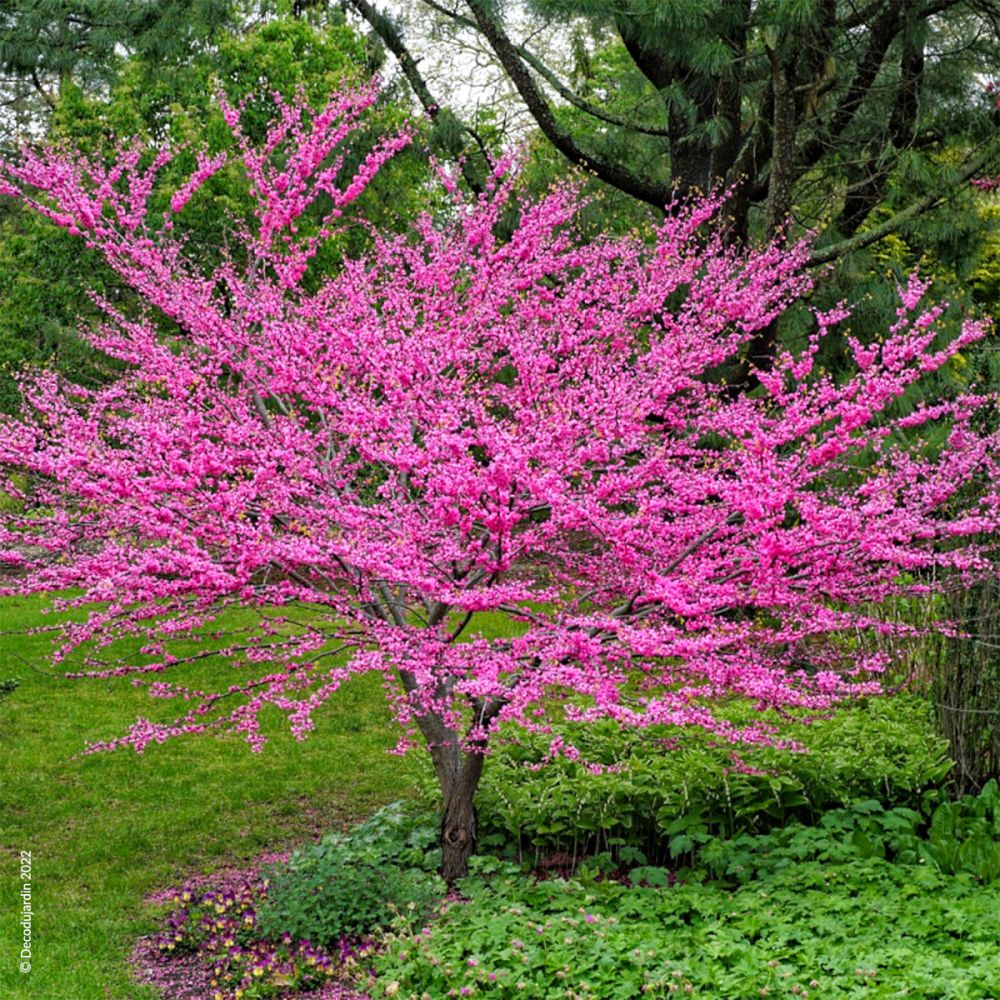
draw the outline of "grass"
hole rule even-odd
[[[82,756],[85,742],[121,735],[137,717],[172,718],[178,706],[154,702],[128,679],[68,681],[48,667],[48,639],[43,636],[9,636],[1,633],[40,624],[43,601],[11,598],[0,601],[0,679],[20,677],[19,688],[0,704],[0,844],[5,868],[3,908],[8,917],[0,923],[0,998],[31,997],[41,1000],[151,1000],[155,993],[132,982],[126,960],[136,938],[155,929],[156,909],[142,902],[151,891],[180,883],[189,873],[248,862],[263,851],[281,849],[370,813],[381,803],[410,794],[427,762],[417,754],[403,759],[386,753],[398,736],[376,676],[353,678],[316,717],[316,729],[303,744],[295,742],[278,713],[264,726],[271,739],[262,754],[253,754],[240,738],[204,736],[151,745],[141,757],[128,750]],[[32,851],[33,955],[29,974],[18,972],[20,890],[19,851]],[[227,680],[228,666],[205,660],[182,676],[208,689]]]

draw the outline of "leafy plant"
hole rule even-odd
[[[714,838],[707,841],[700,852],[700,862],[712,876],[744,882],[769,875],[803,862],[844,863],[856,860],[885,859],[900,865],[924,864],[947,876],[965,873],[986,884],[1000,881],[1000,794],[996,782],[989,782],[978,797],[966,796],[957,801],[939,803],[927,817],[907,807],[888,808],[873,800],[855,802],[850,808],[833,810],[823,815],[816,826],[789,825],[765,835],[746,835],[727,840]]]
[[[469,902],[453,904],[431,927],[418,933],[401,925],[384,938],[372,995],[413,1000],[429,997],[488,996],[548,1000],[592,997],[610,1000],[691,995],[720,1000],[765,996],[774,998],[887,996],[904,995],[912,1000],[978,1000],[995,994],[1000,969],[995,950],[1000,928],[1000,890],[983,887],[964,874],[953,878],[927,867],[896,866],[876,857],[837,865],[816,861],[796,862],[731,891],[717,883],[689,881],[667,889],[561,880],[529,882],[513,867],[488,879],[475,875],[460,885]]]
[[[871,700],[808,724],[800,723],[786,728],[787,735],[809,747],[806,753],[767,747],[740,748],[739,763],[734,762],[732,747],[697,732],[627,731],[611,723],[556,726],[555,734],[579,748],[587,763],[602,765],[602,773],[594,773],[584,762],[558,757],[542,771],[536,766],[546,759],[552,735],[532,734],[511,725],[490,760],[477,797],[481,831],[496,844],[511,839],[537,860],[549,853],[568,853],[576,857],[609,851],[617,863],[631,864],[628,851],[638,850],[650,861],[690,862],[701,844],[714,837],[767,831],[793,821],[815,823],[829,809],[865,799],[918,809],[937,800],[951,765],[926,702],[916,697]],[[740,721],[739,710],[731,707],[733,720]]]
[[[921,859],[948,873],[969,871],[985,882],[1000,881],[1000,791],[996,780],[989,780],[978,796],[967,795],[956,801],[941,803],[932,814],[927,842],[916,847]]]
[[[402,913],[408,919],[424,916],[444,892],[444,885],[433,872],[440,863],[440,852],[433,847],[438,837],[437,825],[407,811],[398,801],[379,810],[367,821],[346,834],[330,833],[317,844],[301,848],[286,862],[267,870],[268,892],[258,915],[258,925],[263,936],[275,938],[285,935],[327,946],[345,937],[360,937]]]
[[[218,877],[212,888],[187,885],[176,891],[170,900],[178,907],[166,916],[162,930],[151,940],[161,965],[179,956],[183,962],[193,958],[202,971],[209,971],[215,999],[226,997],[238,1000],[265,1000],[288,995],[288,991],[309,992],[325,985],[366,956],[371,948],[370,942],[342,938],[335,947],[325,948],[307,940],[297,940],[287,933],[273,939],[261,935],[256,915],[268,887],[249,870]],[[196,986],[197,972],[190,986]]]

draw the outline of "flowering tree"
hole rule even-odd
[[[252,226],[234,225],[230,255],[213,273],[200,273],[170,223],[225,157],[204,158],[162,219],[146,210],[157,172],[170,156],[122,148],[109,164],[50,149],[2,166],[2,192],[24,200],[98,249],[149,306],[146,315],[125,315],[103,300],[107,323],[89,334],[92,344],[124,366],[119,379],[99,389],[65,384],[45,371],[23,376],[24,411],[0,428],[0,457],[9,498],[0,515],[0,560],[19,572],[5,592],[71,591],[63,606],[90,607],[87,619],[65,624],[57,661],[82,646],[91,676],[135,675],[155,696],[184,698],[184,712],[168,726],[145,720],[98,748],[133,746],[219,728],[240,732],[260,750],[259,710],[276,705],[303,738],[317,709],[354,673],[382,673],[408,740],[422,736],[442,785],[444,877],[461,875],[476,838],[472,799],[492,731],[504,718],[542,727],[548,718],[701,726],[734,743],[777,740],[767,725],[737,728],[712,710],[721,699],[748,698],[760,708],[817,709],[878,689],[879,656],[859,657],[843,634],[872,624],[865,609],[941,564],[975,573],[982,555],[964,540],[997,525],[997,440],[974,429],[990,399],[973,394],[892,420],[886,410],[914,380],[984,334],[970,321],[947,347],[934,349],[940,310],[919,305],[926,286],[915,277],[902,289],[898,320],[880,346],[852,344],[858,372],[839,385],[813,367],[822,336],[847,310],[823,314],[804,352],[780,356],[756,394],[733,397],[710,374],[809,287],[802,245],[735,252],[711,229],[718,198],[684,205],[664,220],[651,246],[634,237],[580,242],[573,233],[579,197],[565,186],[535,204],[516,204],[511,171],[501,164],[486,195],[471,202],[452,189],[448,216],[422,218],[408,238],[372,233],[373,250],[331,277],[312,273],[312,255],[381,164],[410,139],[406,133],[385,139],[345,178],[345,143],[375,91],[338,95],[322,112],[284,104],[261,149],[242,136],[239,109],[224,108],[257,208]],[[227,689],[209,694],[168,680],[199,654],[178,656],[176,644],[236,607],[257,609],[257,624],[222,650],[246,671]],[[947,445],[930,453],[896,432],[947,422]],[[101,652],[121,637],[141,637],[141,658],[107,663]],[[488,639],[476,627],[485,611],[508,618],[506,634]],[[512,237],[498,239],[498,222],[519,211]]]

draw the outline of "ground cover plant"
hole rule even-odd
[[[985,886],[1000,880],[1000,794],[996,781],[990,781],[978,796],[966,795],[955,801],[945,801],[922,812],[906,807],[886,808],[874,799],[854,802],[850,807],[826,812],[815,827],[792,824],[768,834],[706,839],[698,859],[703,867],[718,877],[743,882],[762,874],[777,872],[797,862],[811,860],[836,863],[856,859],[879,858],[893,860],[902,865],[925,865],[946,876],[966,872]]]
[[[716,883],[687,881],[666,889],[607,881],[526,881],[518,868],[501,870],[461,883],[470,902],[454,904],[426,930],[390,935],[374,963],[378,973],[372,995],[414,999],[460,996],[529,997],[535,999],[595,997],[604,1000],[694,995],[717,1000],[745,1000],[750,997],[890,997],[978,1000],[996,995],[1000,972],[995,944],[1000,928],[1000,892],[968,875],[946,876],[929,867],[896,865],[876,858],[841,863],[801,861],[727,890]]]
[[[434,874],[440,866],[440,852],[437,848],[437,824],[423,815],[407,815],[398,802],[384,808],[347,834],[334,833],[296,852],[291,859],[268,870],[267,901],[256,919],[262,932],[276,938],[286,935],[327,946],[346,938],[362,938],[387,922],[402,910],[407,920],[423,920],[444,893],[445,886]]]
[[[423,924],[444,898],[445,886],[436,872],[440,862],[435,816],[398,802],[386,806],[347,833],[334,832],[268,864],[262,872],[251,869],[236,873],[223,885],[206,878],[180,887],[166,898],[175,905],[160,931],[141,945],[135,957],[140,977],[169,991],[184,977],[198,981],[202,993],[238,1000],[306,993],[323,1000],[353,991],[351,981],[363,988],[368,985],[366,967],[375,949],[374,935],[384,927]]]
[[[626,867],[600,855],[583,860],[572,880],[486,855],[473,859],[471,873],[450,897],[409,891],[433,878],[435,814],[394,804],[348,834],[337,834],[231,887],[180,891],[165,930],[154,939],[168,971],[179,953],[196,953],[221,997],[279,998],[297,990],[347,982],[375,997],[435,998],[458,996],[607,999],[681,995],[742,999],[751,996],[985,998],[1000,981],[1000,961],[993,946],[1000,927],[1000,794],[993,783],[978,796],[940,804],[928,813],[863,800],[823,814],[814,827],[794,823],[766,834],[706,839],[695,864],[677,869],[645,864],[635,853]],[[388,888],[389,906],[354,879],[354,871],[377,872]]]
[[[150,681],[150,694],[185,704],[172,722],[146,719],[94,748],[135,747],[212,730],[234,732],[262,748],[261,712],[280,710],[300,739],[313,728],[312,715],[352,676],[373,672],[385,681],[397,719],[428,746],[443,797],[442,872],[449,883],[463,875],[476,838],[473,798],[491,736],[504,719],[539,728],[550,721],[696,726],[731,744],[781,742],[763,714],[735,725],[712,704],[745,697],[761,710],[816,711],[876,690],[886,657],[863,654],[840,637],[880,626],[870,610],[891,595],[928,588],[931,569],[973,576],[989,568],[975,542],[997,525],[997,436],[979,428],[993,398],[973,391],[896,418],[889,411],[913,383],[986,333],[971,319],[943,346],[940,308],[923,303],[927,285],[914,275],[901,287],[898,319],[880,344],[851,343],[856,372],[838,382],[813,367],[820,342],[848,309],[818,314],[808,347],[754,373],[759,392],[734,392],[709,377],[809,288],[804,244],[733,250],[716,224],[720,197],[674,205],[649,246],[633,236],[581,241],[573,230],[580,199],[571,184],[532,204],[517,202],[510,164],[499,162],[484,198],[454,197],[450,212],[424,216],[405,236],[373,234],[374,251],[328,277],[309,265],[379,167],[411,139],[407,129],[374,145],[354,173],[342,169],[346,141],[376,97],[373,86],[337,95],[320,111],[282,102],[262,146],[240,128],[245,108],[222,105],[256,210],[252,225],[234,223],[223,262],[204,271],[172,224],[230,154],[204,155],[165,213],[147,211],[155,176],[172,154],[129,147],[93,159],[59,149],[30,150],[3,165],[1,187],[95,247],[149,308],[132,316],[98,298],[108,321],[89,335],[92,345],[126,366],[121,379],[91,390],[40,372],[23,376],[24,413],[0,424],[0,455],[8,501],[0,515],[0,559],[23,573],[8,589],[24,593],[78,588],[68,605],[92,610],[64,629],[56,660],[84,648],[86,673]],[[204,654],[176,647],[235,607],[257,613],[217,651],[235,663],[231,682],[214,691],[169,677]],[[484,611],[508,618],[511,629],[459,641]],[[128,661],[100,654],[123,636],[141,640]],[[923,447],[923,426],[944,431],[940,447]],[[310,205],[326,210],[322,223],[305,224]],[[554,739],[550,753],[577,753]]]

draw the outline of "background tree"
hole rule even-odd
[[[819,225],[838,235],[837,246],[815,250],[830,259],[847,250],[896,175],[916,186],[886,232],[944,199],[997,155],[990,119],[974,99],[980,88],[978,75],[997,65],[1000,9],[989,0],[941,0],[919,3],[884,0],[861,4],[839,0],[771,0],[761,3],[702,0],[669,4],[638,1],[611,5],[590,0],[534,0],[528,8],[566,27],[574,38],[575,81],[561,79],[545,57],[512,39],[505,14],[517,6],[474,0],[450,5],[422,0],[420,4],[458,27],[478,30],[503,67],[541,132],[565,157],[620,190],[658,209],[670,202],[674,193],[738,183],[739,199],[730,207],[737,236],[748,233],[750,206],[760,206],[762,236],[772,236],[793,211],[808,228]],[[384,37],[401,31],[366,2],[347,2]],[[964,146],[965,158],[945,165],[934,155],[947,143]],[[591,62],[590,51],[615,53],[611,61]],[[572,120],[559,117],[560,106],[575,110]],[[403,65],[412,79],[419,71]]]
[[[159,177],[154,206],[165,211],[173,192],[195,167],[195,150],[205,144],[213,153],[226,144],[229,133],[212,95],[221,87],[232,101],[249,101],[260,139],[274,111],[273,93],[292,99],[300,89],[317,105],[350,81],[365,78],[378,69],[383,56],[336,12],[317,10],[304,17],[260,15],[254,24],[215,35],[213,45],[176,57],[164,73],[159,48],[112,61],[99,88],[77,74],[64,84],[47,117],[34,125],[46,128],[51,138],[95,153],[123,136],[184,147]],[[0,358],[8,373],[0,376],[0,408],[10,410],[17,406],[17,393],[11,373],[25,363],[52,363],[78,380],[92,381],[107,377],[106,367],[77,336],[81,320],[92,321],[98,314],[85,307],[90,287],[113,299],[132,294],[94,252],[81,251],[77,241],[44,218],[8,202],[0,212]],[[239,175],[230,170],[218,173],[198,195],[198,207],[176,223],[208,267],[217,261],[227,232],[237,220],[252,217],[252,205]],[[427,157],[423,148],[412,148],[389,164],[363,196],[356,210],[370,223],[383,228],[402,228],[427,202],[421,190],[427,179]],[[347,247],[356,253],[368,239],[366,226],[344,227],[336,240],[327,241],[318,265],[333,267]],[[388,88],[380,95],[380,111],[370,122],[370,139],[400,123],[406,110],[399,94]]]
[[[88,92],[102,92],[112,83],[123,60],[138,57],[152,74],[168,73],[210,44],[222,30],[234,26],[237,6],[232,0],[156,0],[126,4],[115,0],[11,0],[0,9],[0,68],[6,92],[5,107],[15,109],[15,116],[7,115],[7,130],[28,127],[41,132],[49,112],[54,111],[66,86],[77,86]]]
[[[583,169],[602,198],[588,209],[595,231],[622,230],[649,222],[676,195],[721,184],[735,191],[727,207],[731,239],[768,239],[787,223],[798,231],[818,231],[811,264],[839,263],[825,274],[817,293],[826,308],[847,297],[860,305],[852,324],[855,334],[871,338],[893,320],[892,286],[906,271],[888,265],[884,239],[902,233],[941,282],[940,294],[963,304],[991,224],[978,213],[969,180],[1000,155],[994,111],[982,93],[983,76],[992,76],[1000,58],[1000,7],[991,0],[875,0],[866,4],[846,0],[691,0],[683,3],[528,0],[521,2],[414,0],[408,5],[345,0],[391,48],[425,107],[443,101],[421,77],[422,55],[452,43],[478,44],[502,70],[538,133],[532,146],[536,178],[559,177],[572,165]],[[765,365],[782,341],[800,346],[810,329],[807,312],[761,330],[746,355]],[[726,372],[732,385],[744,389],[754,384],[746,357]],[[845,342],[836,336],[826,345],[824,362],[837,367],[848,361]],[[415,31],[425,17],[436,17],[434,35]],[[412,7],[411,20],[386,16]]]
[[[914,277],[900,291],[899,317],[881,346],[852,345],[857,371],[839,384],[814,368],[823,332],[846,317],[844,308],[818,316],[819,333],[801,355],[781,354],[756,395],[734,397],[706,376],[807,289],[808,246],[776,243],[756,251],[727,248],[724,227],[709,228],[719,199],[691,202],[660,223],[653,247],[633,236],[582,241],[573,228],[579,193],[564,185],[536,204],[523,203],[509,240],[496,233],[513,195],[513,179],[499,164],[486,197],[466,201],[443,172],[453,211],[423,215],[408,234],[377,233],[370,252],[332,274],[309,274],[321,247],[382,165],[411,140],[408,131],[380,140],[352,170],[345,143],[377,96],[372,88],[339,96],[316,114],[288,102],[258,145],[256,115],[222,104],[256,210],[210,271],[176,225],[197,194],[234,162],[232,153],[204,153],[162,213],[154,177],[170,163],[163,149],[149,163],[136,145],[88,158],[53,148],[2,166],[2,189],[94,247],[143,304],[139,311],[99,298],[105,317],[90,342],[124,368],[114,383],[91,390],[44,372],[25,376],[23,415],[0,423],[0,459],[7,501],[0,510],[0,560],[25,573],[4,592],[76,591],[57,606],[89,610],[63,625],[58,660],[83,647],[87,673],[152,680],[151,695],[183,698],[187,707],[173,722],[140,721],[106,746],[134,746],[219,728],[241,733],[260,750],[259,713],[276,707],[303,738],[315,713],[353,673],[381,673],[400,721],[426,743],[442,788],[444,877],[462,876],[476,839],[473,797],[493,729],[506,718],[538,729],[550,718],[701,727],[734,744],[781,739],[763,723],[737,727],[712,711],[720,699],[807,713],[877,689],[884,656],[861,656],[853,639],[858,628],[881,627],[870,609],[891,595],[926,591],[905,575],[948,569],[970,578],[989,567],[981,544],[998,525],[998,435],[976,430],[994,399],[972,393],[892,422],[885,412],[922,373],[942,366],[985,331],[970,321],[953,342],[935,350],[941,309],[920,306],[926,285]],[[173,643],[205,630],[221,639],[238,672],[227,690],[211,693],[174,686],[161,677],[180,661]],[[944,425],[948,441],[937,450],[892,432]],[[134,655],[103,664],[101,652],[123,639],[139,640]],[[254,620],[227,633],[222,616],[231,608],[253,609]],[[164,337],[161,317],[184,333]],[[318,209],[319,227],[298,222]]]

